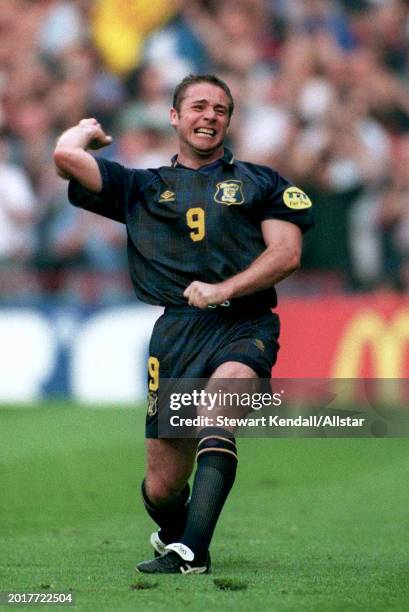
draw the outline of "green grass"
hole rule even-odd
[[[146,577],[133,574],[135,562],[152,556],[147,541],[153,525],[145,514],[138,493],[144,470],[143,437],[143,410],[122,409],[89,409],[61,404],[46,407],[1,409],[0,484],[0,590],[65,592],[73,589],[76,596],[76,609],[93,611],[158,610],[265,610],[321,611],[346,610],[408,610],[409,597],[409,439],[243,439],[239,441],[240,462],[237,481],[222,515],[212,544],[213,572],[210,576],[182,576]]]

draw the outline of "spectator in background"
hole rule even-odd
[[[226,0],[222,2],[211,3],[212,10],[208,13],[203,10],[196,15],[197,29],[208,50],[213,63],[219,68],[237,73],[244,76],[256,68],[262,57],[262,45],[265,38],[265,17],[267,17],[265,3],[258,0]]]
[[[117,114],[115,128],[122,132],[126,130],[133,129],[139,125],[143,125],[148,124],[153,127],[163,131],[169,131],[168,91],[161,71],[154,65],[145,64],[136,72],[132,72],[128,80],[129,101],[121,108]]]
[[[38,34],[38,47],[40,52],[50,56],[58,56],[70,48],[75,46],[86,38],[86,32],[87,28],[85,19],[86,13],[85,2],[80,0],[68,1],[60,0],[56,2],[47,2],[49,9],[45,14],[44,18],[41,23]]]
[[[377,56],[383,68],[387,69],[399,77],[406,78],[409,60],[408,51],[408,9],[406,0],[372,0],[370,9],[363,12],[360,22],[362,27],[356,29],[356,36],[361,46],[371,49]]]
[[[27,173],[34,188],[39,189],[41,181],[41,176],[44,170],[48,165],[49,156],[52,149],[54,139],[52,137],[52,116],[49,111],[44,100],[27,97],[13,108],[9,110],[8,117],[13,136],[12,140],[13,154],[15,158]]]
[[[247,156],[252,162],[275,167],[279,166],[287,170],[288,152],[298,127],[289,86],[282,74],[273,74],[268,70],[253,75],[249,80],[250,93],[243,105],[244,109],[240,118],[241,127],[237,131],[237,156],[242,157]]]
[[[124,297],[128,292],[128,281],[124,273],[126,265],[126,235],[123,227],[104,218],[96,219],[85,211],[66,206],[66,191],[61,180],[56,178],[58,185],[50,191],[48,200],[38,225],[38,244],[33,261],[36,269],[39,273],[38,281],[43,291],[49,294],[72,297],[76,296],[87,300],[100,299],[103,293],[106,297]]]
[[[0,261],[2,265],[9,264],[23,263],[28,261],[34,249],[33,223],[36,213],[35,202],[35,196],[27,176],[21,168],[8,162],[8,144],[5,136],[0,136]]]
[[[183,76],[189,73],[202,73],[211,72],[212,65],[209,46],[204,38],[200,24],[208,15],[208,3],[196,0],[182,2],[183,9],[170,23],[147,39],[144,54],[145,62],[157,67],[167,88],[170,93]],[[211,22],[212,28],[215,24]]]
[[[399,137],[394,146],[389,173],[384,175],[382,184],[378,185],[376,189],[367,189],[358,200],[351,219],[350,245],[354,255],[355,280],[358,288],[369,290],[377,287],[402,291],[409,286],[409,211],[408,207],[409,197],[409,135]]]
[[[359,241],[349,241],[350,227],[350,217],[358,203],[358,198],[366,191],[379,188],[387,175],[389,164],[390,142],[385,131],[381,126],[364,114],[358,106],[354,107],[346,103],[333,104],[320,122],[314,122],[304,130],[295,143],[291,153],[291,175],[302,184],[310,184],[310,177],[314,176],[313,188],[318,221],[316,230],[320,233],[307,253],[312,265],[318,267],[329,267],[343,272],[348,285],[352,288],[355,282],[354,255],[360,247]]]
[[[382,284],[402,291],[405,286],[409,287],[409,174],[409,135],[399,138],[394,155],[389,183],[382,195],[378,221],[380,229],[381,245],[383,257],[383,268],[380,279]]]
[[[95,82],[98,77],[98,62],[94,49],[84,44],[79,44],[63,51],[54,61],[52,65],[53,75],[53,86],[49,89],[47,102],[49,109],[49,113],[54,123],[54,129],[58,125],[65,129],[70,121],[78,119],[80,113],[88,112],[91,102],[91,97]]]
[[[340,90],[349,92],[351,105],[354,101],[354,96],[366,98],[368,106],[367,111],[371,116],[375,118],[387,129],[394,134],[409,130],[409,99],[407,85],[394,74],[386,69],[382,64],[382,60],[377,52],[369,47],[362,47],[346,58],[342,79],[339,84]]]

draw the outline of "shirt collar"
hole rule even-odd
[[[223,156],[212,162],[206,165],[211,165],[219,161],[227,165],[232,165],[234,162],[234,155],[229,149],[225,147]],[[174,169],[175,167],[188,168],[178,163],[178,156],[176,153],[171,159],[171,165]],[[206,167],[205,164],[202,168]],[[201,168],[197,169],[200,170]]]

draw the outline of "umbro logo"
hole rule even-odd
[[[159,202],[168,202],[175,201],[175,199],[176,197],[174,192],[169,190],[166,190],[160,195]]]
[[[254,340],[254,343],[259,350],[264,351],[265,351],[265,345],[263,341],[257,338],[257,339]]]

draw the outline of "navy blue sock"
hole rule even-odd
[[[231,433],[222,429],[206,428],[198,435],[201,439],[198,446],[197,459],[197,468],[194,480],[186,528],[180,541],[190,548],[195,553],[195,560],[203,561],[206,559],[211,540],[220,514],[235,479],[237,463],[237,451],[235,441]]]
[[[179,541],[184,531],[186,525],[188,513],[190,488],[188,482],[177,498],[170,503],[164,506],[155,506],[151,501],[147,495],[145,485],[145,480],[143,480],[141,488],[145,507],[149,515],[157,524],[160,527],[159,536],[162,542],[166,544]]]

